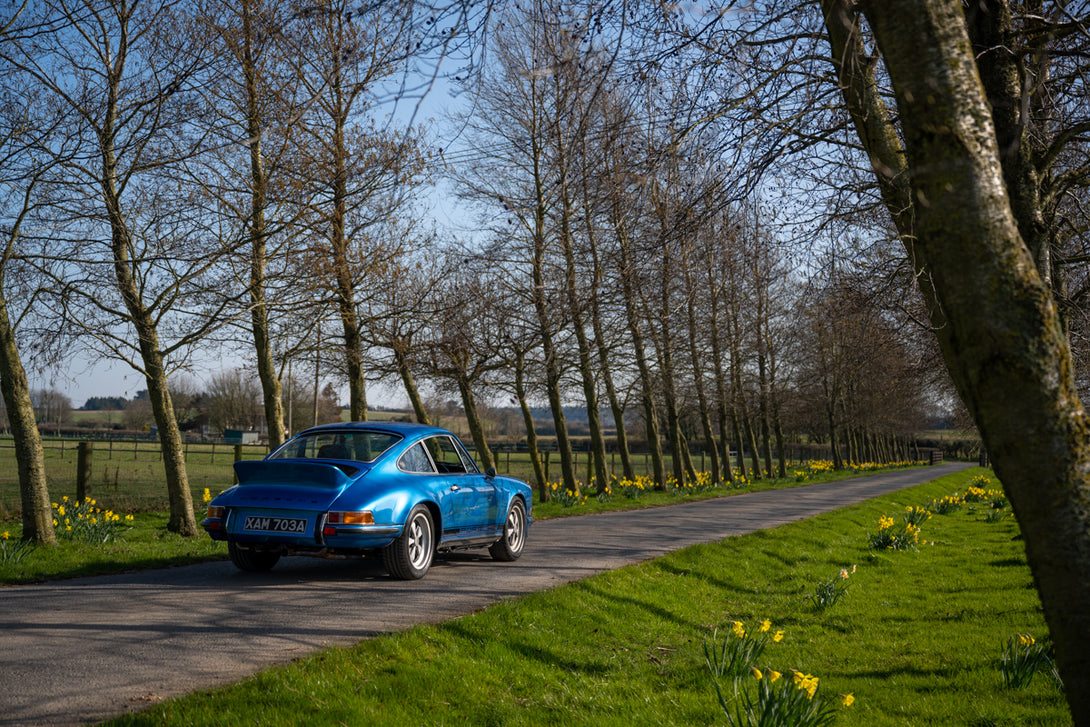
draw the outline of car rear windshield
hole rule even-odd
[[[269,456],[268,460],[290,459],[345,460],[361,462],[373,462],[384,452],[402,438],[398,435],[384,432],[368,431],[364,432],[352,431],[323,431],[325,432],[304,433],[288,442]]]

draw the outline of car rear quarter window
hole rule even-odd
[[[422,443],[417,443],[408,449],[402,456],[398,462],[398,467],[403,471],[411,473],[426,474],[435,474],[435,468]]]

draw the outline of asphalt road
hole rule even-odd
[[[781,525],[921,483],[968,465],[949,464],[799,488],[755,493],[667,507],[539,521],[531,527],[525,554],[515,563],[498,563],[477,551],[440,558],[425,578],[411,583],[387,579],[378,560],[327,561],[298,557],[284,559],[268,574],[241,573],[227,561],[0,589],[0,725],[83,725],[144,708],[167,697],[235,681],[262,669],[331,645],[348,644],[419,623],[444,621],[479,609],[497,601],[548,588],[688,546]]]

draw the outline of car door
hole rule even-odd
[[[491,479],[481,474],[472,459],[456,439],[446,435],[438,435],[429,438],[424,442],[447,488],[446,498],[450,503],[450,512],[444,512],[444,537],[468,538],[491,534],[496,517],[496,491]]]

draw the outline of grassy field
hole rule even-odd
[[[91,494],[105,506],[116,511],[131,512],[163,509],[168,505],[164,470],[158,441],[124,441],[94,440]],[[234,446],[225,444],[191,444],[186,445],[187,472],[196,503],[206,487],[216,494],[233,483]],[[76,489],[78,440],[46,438],[43,443],[49,491],[52,499],[59,500],[64,494],[74,498]],[[20,510],[17,467],[11,437],[0,438],[0,521],[16,517]],[[268,452],[265,446],[247,445],[242,448],[242,459],[260,459]]]
[[[492,607],[441,625],[424,626],[309,656],[217,690],[176,699],[110,723],[116,725],[263,724],[294,725],[726,725],[703,648],[719,643],[739,620],[752,635],[765,618],[784,640],[769,644],[757,663],[764,675],[796,669],[820,679],[815,698],[837,711],[835,724],[873,727],[913,725],[1070,725],[1061,690],[1044,674],[1022,689],[1005,688],[999,667],[1003,644],[1017,633],[1043,640],[1047,635],[1015,522],[1010,517],[990,518],[987,504],[967,505],[951,515],[936,515],[922,524],[918,550],[871,550],[869,543],[884,516],[899,520],[908,507],[923,506],[965,488],[983,470],[972,470],[798,523],[701,546]],[[811,602],[819,585],[832,579],[849,586],[840,602],[821,611]],[[753,690],[758,682],[749,676],[739,682],[740,693]],[[734,699],[731,680],[720,678],[727,699]],[[855,702],[842,707],[846,694]]]

